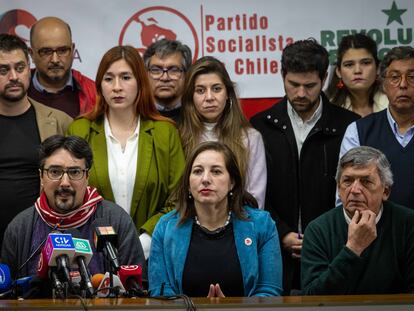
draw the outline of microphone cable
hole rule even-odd
[[[182,294],[177,294],[179,295],[169,296],[163,296],[147,297],[151,299],[166,300],[175,300],[182,299],[184,302],[187,311],[195,311],[197,310],[192,300],[189,296]]]
[[[67,299],[75,298],[80,300],[83,310],[87,311],[89,310],[87,306],[87,302],[86,299],[79,295],[68,295]]]
[[[63,222],[64,220],[65,219],[61,219],[52,229],[46,236],[39,244],[36,248],[30,255],[23,264],[19,265],[21,266],[17,269],[16,277],[18,276],[21,271],[27,264],[39,251],[46,241],[49,235],[49,233],[54,231],[58,229]]]

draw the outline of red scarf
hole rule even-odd
[[[91,215],[93,215],[97,208],[97,204],[104,199],[97,193],[97,189],[89,186],[87,186],[82,206],[68,213],[64,214],[59,213],[50,208],[47,199],[45,192],[43,190],[40,196],[35,203],[35,207],[40,216],[46,224],[53,228],[56,228],[56,226],[61,229],[77,228],[81,226],[87,222]]]

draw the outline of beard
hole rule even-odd
[[[305,97],[296,97],[291,100],[290,98],[289,101],[296,112],[302,119],[304,118],[309,119],[315,111],[319,102],[319,96],[313,101]]]
[[[64,214],[69,212],[77,208],[77,206],[75,206],[75,203],[76,191],[70,189],[64,188],[59,189],[55,190],[54,195],[54,200],[56,211]],[[57,197],[61,195],[68,195],[64,197]]]
[[[26,95],[27,88],[26,90],[23,84],[19,82],[15,82],[17,83],[11,83],[7,84],[2,92],[0,92],[0,97],[5,100],[11,102],[17,102],[24,98]],[[8,90],[9,89],[13,87],[20,87],[21,91],[18,93],[9,93]]]
[[[57,83],[62,83],[67,81],[70,74],[70,67],[68,70],[64,71],[64,67],[56,64],[48,67],[47,71],[41,71],[37,70],[37,73],[42,80],[49,84],[53,85]]]

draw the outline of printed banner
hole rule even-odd
[[[130,44],[137,48],[141,53],[153,42],[162,38],[177,39],[188,45],[193,51],[193,60],[206,55],[215,56],[225,63],[230,75],[238,87],[240,98],[253,98],[282,97],[284,93],[281,75],[280,59],[284,47],[294,41],[311,37],[315,38],[329,51],[331,63],[335,62],[336,48],[342,37],[349,34],[362,32],[371,36],[379,44],[379,54],[381,58],[391,47],[398,45],[413,45],[414,0],[349,0],[345,1],[333,0],[294,1],[272,0],[234,0],[230,1],[222,0],[183,0],[179,1],[163,0],[158,1],[142,0],[103,1],[99,0],[39,0],[35,1],[13,0],[2,0],[0,11],[0,31],[19,35],[29,44],[30,28],[36,20],[46,16],[56,16],[66,21],[71,27],[76,50],[76,56],[73,66],[93,79],[101,57],[106,50],[118,44]]]

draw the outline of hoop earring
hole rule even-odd
[[[233,103],[233,102],[231,98],[228,98],[229,103],[230,107],[231,110]]]

